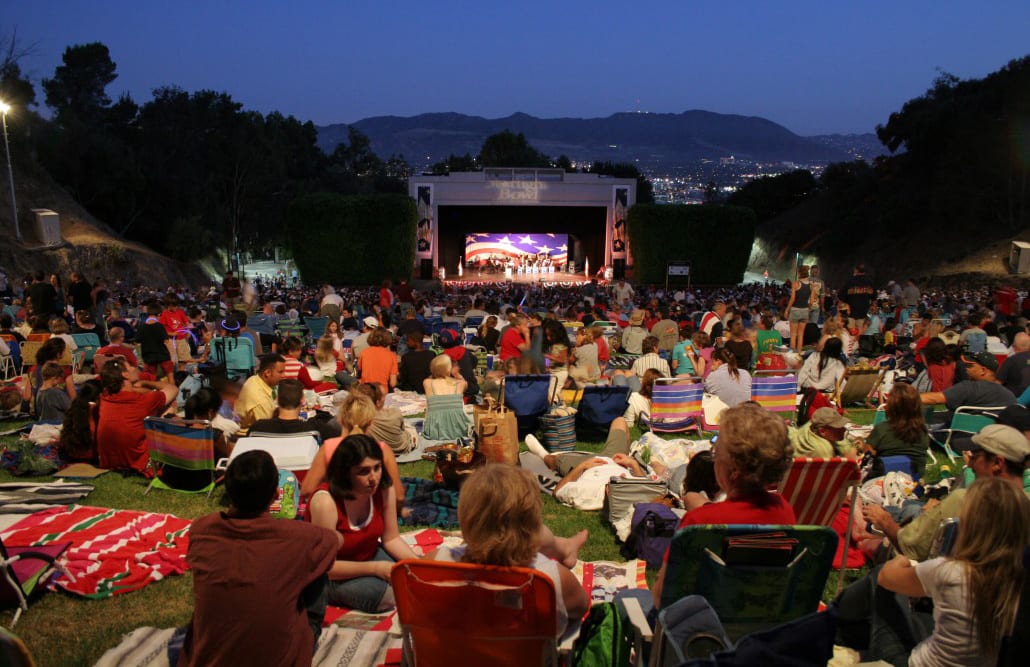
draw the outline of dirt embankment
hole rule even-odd
[[[0,264],[13,282],[24,275],[41,269],[46,272],[56,272],[66,280],[71,271],[78,271],[91,280],[102,278],[111,283],[120,280],[131,286],[136,284],[158,287],[173,285],[198,286],[212,282],[199,265],[175,261],[140,244],[126,240],[106,225],[92,217],[70,194],[54,182],[38,165],[20,169],[16,164],[15,184],[22,238],[21,244],[15,238],[9,187],[6,174],[2,174],[0,192]],[[60,214],[62,245],[55,247],[44,247],[37,235],[32,209],[50,209]]]

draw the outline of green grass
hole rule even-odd
[[[15,628],[16,632],[27,644],[40,667],[93,665],[106,650],[117,645],[125,634],[140,626],[169,627],[186,625],[192,612],[192,577],[186,574],[149,585],[143,590],[102,600],[86,600],[58,592],[49,592],[34,600]],[[145,481],[141,478],[108,473],[91,482],[97,489],[80,502],[87,505],[169,513],[193,519],[225,507],[224,492],[220,486],[208,500],[203,494],[183,494],[156,490],[144,497]],[[559,504],[550,496],[543,496],[544,522],[558,535],[571,535],[584,528],[589,529],[589,538],[580,553],[582,559],[589,561],[607,560],[622,561],[612,528],[601,521],[601,512],[583,512]],[[430,478],[433,468],[432,462],[417,462],[400,466],[402,476]],[[848,414],[856,423],[871,423],[872,410],[853,410]],[[579,442],[580,449],[597,452],[604,446],[602,441]],[[836,590],[836,573],[827,582],[826,599],[832,599]],[[21,480],[5,472],[0,470],[0,482]],[[10,611],[0,615],[0,622],[9,623]],[[654,572],[648,571],[648,582],[653,584]],[[639,437],[639,431],[634,428],[633,439]],[[849,580],[858,574],[849,572]],[[47,482],[53,478],[36,478]]]

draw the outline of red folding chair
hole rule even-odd
[[[794,510],[798,525],[830,526],[839,512],[851,487],[847,528],[843,542],[841,564],[841,575],[838,579],[838,594],[842,587],[852,526],[855,516],[861,473],[858,462],[844,457],[818,458],[796,457],[779,487],[779,492]]]

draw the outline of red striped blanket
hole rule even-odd
[[[84,506],[71,505],[35,513],[16,523],[3,533],[4,544],[11,546],[34,546],[66,541],[73,543],[61,561],[73,576],[74,582],[61,573],[49,585],[79,596],[97,599],[138,590],[167,576],[181,574],[187,570],[186,559],[190,521],[172,515]]]

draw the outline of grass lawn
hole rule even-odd
[[[85,600],[57,592],[48,592],[32,602],[14,630],[27,644],[40,667],[75,665],[93,665],[103,652],[119,643],[123,635],[140,626],[170,627],[185,625],[189,620],[192,608],[192,578],[187,574],[149,585],[143,590],[102,600]],[[141,478],[108,473],[93,481],[96,489],[80,502],[87,505],[168,513],[192,519],[225,507],[224,492],[220,486],[208,500],[201,494],[192,495],[156,490],[144,497],[145,481]],[[544,521],[557,535],[570,535],[584,528],[590,530],[589,538],[580,553],[582,560],[622,560],[612,529],[601,521],[600,512],[584,512],[560,505],[549,495],[543,499]],[[431,477],[433,464],[428,462],[400,465],[402,476]],[[872,419],[872,410],[852,410],[848,416],[856,423],[868,424]],[[604,442],[580,442],[582,450],[599,451]],[[836,589],[836,576],[833,572],[827,586],[827,600]],[[0,470],[0,482],[22,480],[4,472]],[[0,622],[9,623],[10,611],[0,615]],[[653,578],[654,572],[649,572],[649,583]],[[640,435],[635,428],[634,439]]]

